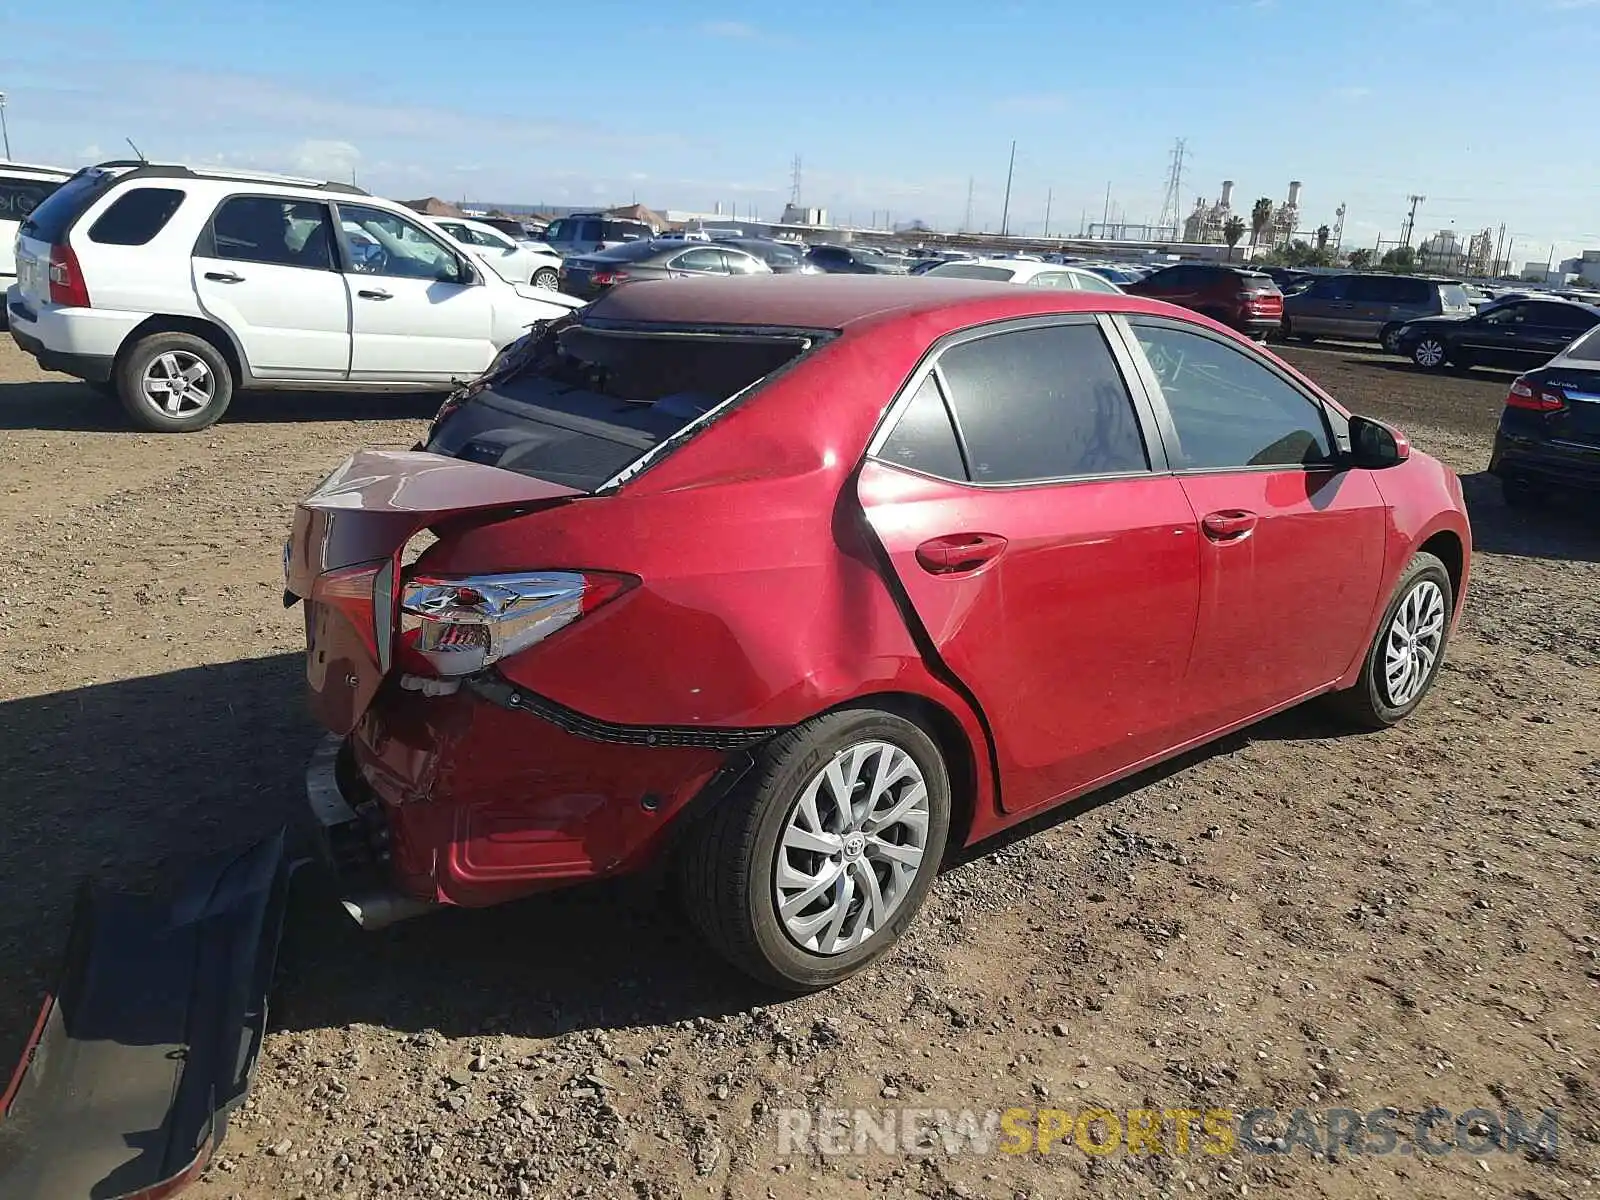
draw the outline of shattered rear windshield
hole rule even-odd
[[[524,365],[503,374],[458,405],[447,404],[425,444],[428,451],[512,471],[592,492],[649,455],[709,412],[800,356],[817,338],[803,333],[611,330],[566,323],[545,331],[528,350]]]

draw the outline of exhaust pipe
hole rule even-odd
[[[363,931],[374,932],[435,910],[438,906],[432,902],[418,899],[396,891],[387,890],[362,893],[341,899],[344,909]]]

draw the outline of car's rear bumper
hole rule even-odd
[[[404,914],[435,903],[482,907],[547,889],[640,870],[652,862],[675,818],[717,777],[732,757],[726,748],[650,742],[647,730],[625,743],[610,728],[576,715],[560,724],[523,706],[502,705],[464,688],[451,695],[427,697],[388,682],[348,739],[325,742],[308,770],[308,798],[352,912],[357,918],[363,897],[386,911],[395,903]]]
[[[1497,435],[1488,470],[1499,478],[1523,480],[1588,490],[1600,491],[1600,446],[1593,447],[1559,441],[1530,439],[1509,435],[1502,429]]]
[[[116,355],[129,334],[146,318],[143,314],[107,309],[54,307],[36,305],[24,299],[19,288],[13,287],[6,293],[6,312],[11,334],[18,346],[34,357],[42,368],[63,373],[94,382],[104,382],[111,378]]]

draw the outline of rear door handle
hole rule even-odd
[[[365,299],[376,300],[387,300],[392,298],[392,293],[381,289],[363,289],[358,291],[358,296]]]
[[[211,281],[228,284],[244,282],[244,277],[233,272],[217,272],[209,271],[204,273],[204,279]]]
[[[1242,540],[1254,529],[1258,521],[1258,514],[1244,510],[1224,510],[1207,514],[1202,520],[1202,529],[1209,539],[1216,542],[1232,542]]]
[[[973,571],[998,557],[1007,546],[1007,539],[1000,535],[981,533],[963,533],[933,538],[920,544],[915,551],[918,564],[930,574],[955,574]]]

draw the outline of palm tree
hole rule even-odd
[[[1271,222],[1273,211],[1273,203],[1269,198],[1263,197],[1255,201],[1251,211],[1250,224],[1252,236],[1252,247],[1257,244],[1261,234]]]
[[[1236,215],[1229,218],[1223,226],[1223,237],[1229,249],[1228,257],[1231,262],[1234,249],[1246,230],[1246,225],[1243,219]]]

